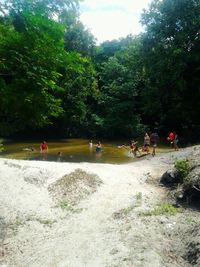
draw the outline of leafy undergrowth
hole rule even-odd
[[[151,216],[156,215],[154,216],[161,215],[175,215],[183,210],[179,209],[181,208],[177,208],[172,205],[168,203],[163,203],[158,205],[152,209],[148,211],[142,212],[139,214],[146,216]]]

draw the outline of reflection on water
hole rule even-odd
[[[68,139],[64,140],[58,140],[54,141],[46,140],[49,148],[47,153],[40,153],[40,145],[41,141],[15,142],[4,142],[5,151],[1,153],[2,158],[3,157],[15,159],[38,160],[46,161],[65,162],[87,162],[110,163],[117,163],[115,164],[132,162],[134,160],[133,156],[129,152],[129,148],[118,148],[119,142],[112,142],[102,141],[102,150],[100,153],[96,153],[96,144],[94,141],[92,146],[89,145],[89,140],[83,139]]]

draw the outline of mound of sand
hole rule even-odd
[[[102,182],[99,177],[95,174],[93,174],[86,172],[81,169],[75,169],[75,171],[65,175],[61,178],[48,186],[48,189],[55,202],[59,205],[64,208],[66,206],[70,207],[78,204],[81,200],[85,198],[89,195],[93,193],[97,190],[97,188]]]

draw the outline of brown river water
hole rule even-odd
[[[136,160],[130,152],[129,145],[128,147],[129,142],[123,142],[113,141],[115,142],[107,141],[102,141],[102,152],[97,154],[95,149],[97,141],[94,139],[92,150],[89,146],[89,140],[85,139],[64,139],[60,140],[46,140],[48,147],[48,153],[40,153],[40,140],[34,141],[3,141],[4,151],[0,153],[0,157],[13,159],[36,160],[52,161],[67,162],[83,162],[104,163],[119,164],[128,163],[132,162]],[[171,148],[162,146],[157,149],[158,153],[167,152],[172,150]],[[127,148],[118,148],[123,143],[127,143]],[[58,155],[59,152],[63,152],[61,156]],[[33,147],[33,152],[28,150]],[[141,143],[139,147],[143,144]]]

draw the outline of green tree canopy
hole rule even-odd
[[[0,24],[0,82],[1,86],[0,91],[1,103],[0,112],[1,134],[6,135],[19,131],[30,129],[39,129],[53,123],[59,126],[61,121],[63,132],[69,133],[77,133],[82,126],[88,124],[90,109],[98,94],[94,69],[90,57],[94,44],[94,37],[83,27],[78,18],[78,1],[66,0],[62,1],[56,0],[51,1],[31,0],[27,1],[21,0],[10,0],[4,3]]]
[[[150,8],[143,13],[142,22],[146,27],[146,32],[142,37],[144,66],[145,66],[146,84],[143,91],[143,105],[147,120],[152,124],[156,121],[164,127],[182,128],[192,124],[199,125],[199,117],[200,107],[198,104],[200,101],[200,71],[199,67],[200,53],[200,0],[166,0],[160,1],[154,0],[151,5]]]
[[[64,50],[63,41],[63,28],[55,22],[49,20],[43,16],[35,15],[26,12],[21,14],[20,19],[20,23],[15,28],[12,22],[6,22],[1,25],[0,29],[1,33],[0,46],[1,59],[0,64],[0,70],[1,76],[0,80],[1,86],[0,92],[1,98],[1,131],[11,132],[24,129],[26,127],[40,127],[50,122],[50,117],[59,115],[62,111],[60,106],[61,100],[54,97],[57,91],[61,90],[57,83],[61,73],[57,71],[59,66],[63,65]]]
[[[140,118],[139,96],[140,88],[142,85],[142,78],[141,74],[142,68],[139,55],[140,51],[140,39],[133,36],[131,41],[129,36],[128,41],[122,40],[122,44],[119,44],[120,49],[116,51],[114,55],[110,57],[101,65],[101,69],[99,73],[99,84],[101,84],[101,89],[100,109],[99,113],[103,120],[103,126],[109,136],[135,136],[143,130]]]

